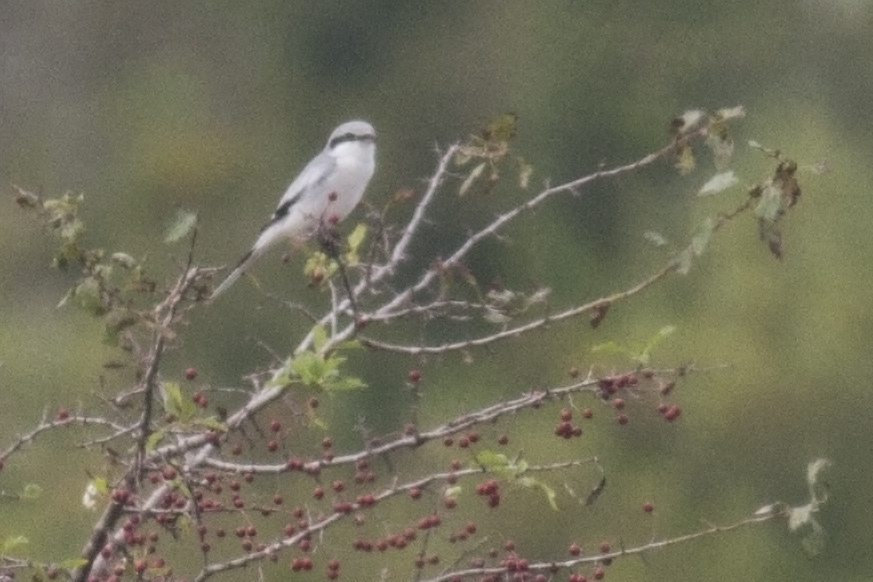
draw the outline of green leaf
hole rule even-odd
[[[518,118],[517,114],[511,112],[507,112],[500,115],[481,131],[481,136],[485,141],[507,142],[513,139],[517,133],[516,126]]]
[[[196,414],[196,406],[194,402],[183,394],[181,386],[178,382],[165,382],[161,384],[163,389],[161,392],[164,398],[163,404],[165,412],[174,415],[180,422],[189,422]]]
[[[165,233],[164,242],[168,244],[175,243],[189,235],[196,226],[198,218],[197,213],[184,210],[185,209],[178,209],[174,217],[170,223]]]
[[[500,469],[504,469],[509,466],[509,461],[506,455],[493,452],[489,450],[482,450],[477,453],[474,458],[474,462],[484,468],[484,469],[493,471]]]
[[[94,277],[88,277],[77,286],[73,293],[73,297],[80,308],[91,313],[93,315],[102,315],[105,310],[104,306],[101,300],[101,290],[99,282]]]
[[[90,483],[94,485],[99,494],[106,495],[109,491],[109,487],[108,483],[106,479],[102,477],[95,477],[91,479]]]
[[[85,565],[89,562],[85,559],[81,558],[68,558],[70,559],[61,560],[58,564],[59,567],[65,570],[71,570]]]
[[[347,237],[348,245],[352,251],[357,251],[360,247],[366,236],[368,229],[366,225],[360,222]]]
[[[4,538],[0,544],[0,554],[5,555],[12,553],[12,551],[30,543],[27,537],[19,535],[17,536],[11,536]]]
[[[595,353],[602,353],[616,355],[614,354],[626,355],[629,353],[629,349],[614,341],[609,341],[592,346],[591,351]]]
[[[208,417],[199,419],[193,422],[194,425],[201,426],[223,433],[227,432],[228,428],[226,424],[220,421],[215,417]]]
[[[158,444],[163,438],[166,434],[164,430],[156,430],[150,434],[146,442],[146,452],[150,452],[154,451]]]
[[[327,332],[326,327],[319,325],[313,327],[312,332],[313,341],[312,339],[313,347],[315,352],[320,352],[327,343],[329,338]]]

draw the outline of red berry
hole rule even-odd
[[[279,432],[281,429],[281,423],[277,420],[273,419],[270,423],[270,430],[274,432]]]
[[[646,513],[652,513],[654,508],[653,503],[649,501],[645,501],[643,505],[643,511]]]
[[[621,425],[625,425],[627,424],[629,420],[627,415],[625,414],[619,414],[617,418],[617,422]]]
[[[676,405],[672,405],[664,412],[664,417],[667,421],[671,422],[677,419],[681,414],[681,408]]]
[[[418,369],[413,369],[408,372],[408,381],[412,383],[418,383],[421,379],[421,373]]]
[[[69,410],[65,408],[62,408],[58,410],[57,415],[56,417],[58,421],[64,421],[68,419],[70,415]]]
[[[506,434],[502,434],[498,437],[497,441],[499,445],[504,445],[508,444],[509,440],[508,436]]]
[[[569,554],[572,556],[579,556],[581,553],[581,548],[578,544],[574,542],[569,547]]]
[[[198,370],[194,367],[188,367],[185,371],[185,378],[190,381],[195,380],[198,374]]]
[[[418,487],[410,489],[409,493],[412,498],[417,500],[418,499],[422,496],[422,490]]]
[[[619,410],[623,410],[625,407],[625,403],[624,399],[620,398],[617,398],[613,400],[613,405],[615,409]]]
[[[611,544],[607,541],[603,541],[599,544],[599,548],[600,552],[605,554],[610,552],[611,548]]]
[[[568,409],[562,409],[560,415],[561,420],[564,422],[568,422],[573,419],[572,418],[572,412]]]

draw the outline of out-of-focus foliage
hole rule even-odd
[[[367,117],[380,131],[378,170],[367,196],[377,209],[402,189],[417,195],[434,165],[433,145],[464,138],[504,110],[517,113],[511,155],[496,166],[484,160],[465,197],[448,197],[435,212],[429,250],[445,250],[478,219],[492,217],[502,196],[521,196],[515,186],[562,180],[654,150],[669,138],[669,120],[690,108],[743,102],[749,116],[732,130],[734,142],[715,141],[716,162],[685,150],[677,161],[687,178],[665,164],[616,183],[604,182],[534,213],[496,246],[469,266],[471,281],[500,280],[505,289],[551,289],[591,298],[622,288],[675,248],[648,242],[699,239],[689,274],[611,311],[596,330],[557,326],[536,345],[507,343],[493,354],[470,354],[474,365],[428,360],[426,404],[452,412],[496,394],[513,394],[601,359],[590,347],[610,342],[625,346],[670,322],[678,329],[656,352],[656,362],[680,360],[728,367],[688,383],[686,414],[668,438],[631,421],[625,431],[607,424],[586,445],[614,463],[606,471],[631,471],[635,478],[606,487],[592,510],[591,528],[618,510],[628,528],[639,526],[636,515],[608,504],[622,495],[643,499],[658,491],[658,507],[679,516],[645,527],[662,536],[770,499],[802,499],[793,475],[811,456],[833,459],[829,512],[818,517],[829,539],[812,562],[777,530],[662,552],[626,567],[621,579],[719,580],[740,570],[768,580],[825,579],[866,580],[873,569],[868,536],[873,510],[866,500],[872,476],[871,434],[873,317],[868,290],[873,285],[870,184],[873,137],[864,113],[873,109],[873,15],[870,3],[816,0],[731,3],[643,2],[314,3],[310,2],[34,2],[6,3],[0,25],[0,190],[15,195],[13,184],[59,203],[53,209],[67,239],[85,247],[124,250],[97,260],[106,268],[70,296],[104,318],[97,327],[70,309],[54,309],[81,268],[75,246],[60,254],[16,208],[10,195],[0,208],[0,381],[4,391],[0,438],[7,439],[48,408],[89,400],[104,382],[131,382],[129,368],[112,366],[116,348],[94,346],[141,317],[131,305],[106,302],[110,291],[123,288],[146,256],[156,292],[186,261],[187,249],[163,245],[164,228],[179,207],[194,209],[200,218],[195,260],[216,265],[232,261],[247,247],[288,181],[321,145],[326,130],[351,117]],[[193,363],[226,386],[287,350],[289,332],[302,324],[251,285],[241,285],[229,302],[194,313],[172,363],[180,370]],[[40,482],[45,499],[9,515],[36,554],[62,549],[75,556],[92,515],[80,506],[89,472],[101,472],[59,439],[37,443],[27,466],[5,467],[3,490]],[[330,425],[353,426],[361,415],[392,428],[403,425],[409,402],[404,383],[409,362],[370,361],[359,350],[342,363],[370,387],[337,395],[349,404]],[[708,220],[734,187],[700,199],[694,194],[727,186],[710,182],[730,152],[738,175],[770,180],[757,200],[757,225],[739,225],[712,242]],[[325,300],[319,289],[308,289],[299,255],[286,267],[272,255],[255,272],[267,289],[305,303]],[[783,149],[778,159],[794,161],[775,173],[767,156],[749,155],[749,138]],[[71,214],[81,192],[88,199],[82,232]],[[44,267],[54,260],[74,266],[65,281]],[[517,510],[538,523],[542,495]],[[550,544],[549,532],[532,527],[528,547]],[[40,527],[62,510],[70,517],[52,528]],[[542,444],[533,433],[519,446],[532,452]],[[796,174],[802,174],[803,199],[796,202]],[[548,530],[576,528],[557,519]],[[559,242],[541,245],[544,229]],[[402,221],[405,205],[392,209]]]

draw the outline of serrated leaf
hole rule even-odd
[[[165,243],[170,244],[175,243],[188,236],[191,231],[196,227],[198,218],[197,213],[188,211],[182,209],[178,209],[174,217],[167,228],[164,240]]]
[[[739,182],[733,170],[729,170],[715,175],[702,186],[698,193],[699,196],[711,195],[725,190],[733,186]]]
[[[479,178],[486,168],[487,162],[482,162],[474,168],[463,182],[459,189],[459,196],[464,196],[475,181],[475,180]]]

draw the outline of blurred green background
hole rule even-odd
[[[411,366],[424,369],[423,425],[538,386],[563,382],[570,366],[627,365],[590,353],[597,342],[643,340],[668,323],[679,331],[656,352],[656,364],[730,365],[725,369],[683,379],[675,396],[686,412],[670,427],[653,417],[650,403],[631,403],[631,424],[618,428],[606,407],[568,456],[598,454],[611,483],[595,509],[550,515],[540,495],[508,492],[506,512],[482,517],[531,556],[561,556],[569,540],[591,546],[603,536],[628,546],[736,519],[771,501],[805,502],[804,465],[819,455],[835,461],[827,476],[833,496],[821,518],[829,539],[823,554],[811,561],[782,524],[773,523],[616,562],[608,576],[625,580],[870,580],[873,567],[871,343],[871,158],[873,151],[873,3],[865,0],[763,0],[755,2],[508,1],[138,2],[4,1],[0,23],[0,187],[7,195],[15,184],[48,196],[83,191],[88,243],[142,257],[159,280],[173,279],[185,249],[161,244],[163,229],[178,207],[200,211],[199,263],[230,264],[243,253],[289,181],[340,121],[362,116],[379,131],[378,168],[367,197],[378,208],[402,187],[419,193],[436,164],[434,148],[465,137],[505,110],[520,116],[515,151],[535,166],[532,189],[634,159],[665,144],[668,120],[688,109],[744,105],[750,114],[734,127],[738,171],[749,182],[767,177],[773,164],[744,145],[749,138],[782,150],[802,166],[827,161],[828,174],[800,173],[803,196],[785,224],[786,258],[777,263],[758,240],[749,216],[726,228],[692,271],[616,307],[597,331],[578,321],[477,354],[469,365],[456,355],[426,360],[357,353],[349,363],[371,387],[331,401],[334,426],[353,425],[362,415],[376,432],[396,431],[412,414],[404,379]],[[554,306],[592,298],[626,287],[664,263],[667,252],[646,242],[643,232],[657,230],[679,248],[702,217],[733,207],[742,193],[702,200],[694,194],[714,170],[704,157],[699,172],[679,178],[667,163],[554,200],[508,229],[506,242],[489,241],[469,264],[482,283],[497,278],[510,287],[552,286]],[[100,324],[72,309],[55,307],[75,276],[49,270],[54,241],[7,196],[0,205],[0,444],[34,424],[44,408],[91,406],[103,380],[110,388],[130,381],[130,371],[106,372],[101,364],[119,354],[100,343]],[[305,324],[243,280],[219,303],[194,311],[164,372],[168,377],[193,364],[214,385],[239,385],[242,376],[272,363],[269,349],[285,354]],[[0,472],[0,489],[11,492],[32,481],[46,487],[40,501],[0,505],[0,536],[24,534],[32,557],[67,557],[79,551],[93,516],[78,503],[89,471],[100,472],[101,461],[70,446],[77,436],[43,438]],[[456,184],[446,187],[426,240],[414,248],[419,267],[457,243],[457,237],[524,196],[508,182],[489,195],[456,199]],[[326,298],[305,288],[298,261],[283,267],[277,251],[262,259],[253,272],[265,287],[317,308]],[[510,420],[504,428],[530,457],[554,445],[548,420]],[[656,503],[656,519],[644,521],[638,508],[646,498]],[[347,450],[358,445],[352,430],[336,438]],[[428,325],[426,337],[450,337],[450,329]]]

